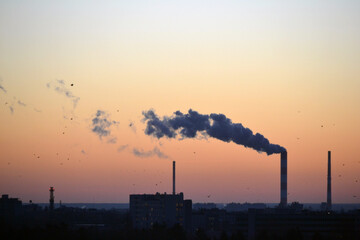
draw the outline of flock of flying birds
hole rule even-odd
[[[40,156],[34,153],[33,156],[34,158],[39,159],[40,159]],[[162,183],[162,181],[158,182],[160,183],[155,183],[155,185],[156,187]],[[133,125],[132,121],[129,125],[129,127],[132,127]],[[353,198],[360,198],[356,195],[353,195]],[[357,179],[354,180],[356,181],[354,182],[359,183],[359,180]],[[248,191],[251,189],[248,187],[246,187],[246,190]],[[72,83],[69,85],[72,87],[75,85]],[[340,178],[343,176],[340,174],[337,176]],[[209,198],[211,197],[210,193],[208,196],[207,194],[207,198]],[[63,164],[63,162],[58,163],[62,166]],[[70,121],[74,120],[73,119],[71,116]],[[65,131],[63,131],[62,133],[64,136],[65,132]],[[67,159],[69,161],[70,159],[70,155]],[[321,128],[325,127],[323,126],[325,125],[321,125]],[[298,138],[297,136],[297,140],[300,140],[299,136]],[[59,154],[60,153],[56,153],[57,157]],[[12,163],[8,162],[8,166],[9,165]],[[345,167],[345,164],[342,164],[343,167]],[[133,187],[137,185],[133,184],[132,184]],[[196,154],[195,150],[193,153],[194,154]],[[301,113],[301,111],[298,111],[298,113]],[[360,164],[360,161],[357,162]],[[4,104],[8,104],[7,102]],[[116,111],[119,112],[119,110]],[[332,125],[335,126],[335,124]],[[67,128],[66,125],[65,128]],[[85,152],[83,151],[82,151],[83,153]],[[290,195],[290,193],[287,194]]]

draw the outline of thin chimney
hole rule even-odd
[[[331,211],[332,207],[331,184],[331,151],[328,151],[328,166],[327,183],[327,210],[330,211]]]
[[[49,206],[50,210],[53,210],[54,208],[54,197],[55,199],[54,195],[54,191],[55,191],[54,187],[50,187],[49,191],[50,193]]]
[[[281,196],[280,207],[286,207],[287,205],[287,152],[285,151],[283,152],[281,152]]]
[[[175,189],[175,161],[173,161],[173,195],[175,195],[176,194]]]

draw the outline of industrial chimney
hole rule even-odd
[[[175,161],[173,161],[173,195],[175,195],[176,194],[175,189]]]
[[[52,210],[54,209],[54,191],[55,191],[53,187],[50,187],[49,192],[50,190],[50,196],[49,205],[50,203],[49,207],[51,211]]]
[[[283,208],[287,206],[287,152],[285,151],[283,152],[281,152],[281,196],[280,207],[284,207]]]
[[[327,211],[331,211],[332,207],[331,184],[331,151],[328,151],[328,167],[327,184],[327,203],[326,207]]]

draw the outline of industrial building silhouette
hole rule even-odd
[[[173,185],[172,193],[134,194],[129,195],[129,209],[120,210],[116,209],[106,210],[69,207],[65,205],[56,206],[54,203],[55,199],[54,188],[50,187],[49,191],[50,195],[49,204],[43,208],[34,203],[24,204],[17,198],[11,198],[5,194],[0,198],[0,234],[8,239],[34,238],[39,239],[160,239],[244,239],[252,240],[265,239],[347,239],[360,240],[360,209],[343,212],[334,211],[331,196],[331,153],[329,150],[328,154],[327,185],[327,201],[321,204],[322,210],[305,210],[302,204],[295,202],[288,204],[286,196],[287,188],[286,182],[287,178],[287,152],[281,154],[280,202],[277,207],[270,208],[262,203],[230,203],[220,210],[215,203],[192,204],[192,200],[185,199],[182,192],[176,194],[175,162],[173,162]],[[44,236],[39,238],[39,232]]]
[[[182,192],[176,195],[175,186],[176,188],[175,179],[175,161],[173,161],[173,189],[172,194],[162,194],[158,193],[154,194],[134,194],[130,195],[130,214],[134,228],[141,229],[147,229],[153,227],[154,224],[164,224],[168,227],[172,227],[177,224],[179,225],[188,231],[191,231],[191,224],[192,204],[192,200],[184,200],[184,195]]]

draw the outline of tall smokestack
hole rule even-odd
[[[281,152],[281,196],[280,207],[286,207],[287,205],[287,152],[285,151],[283,152]]]
[[[50,187],[49,191],[50,193],[49,206],[50,210],[53,210],[54,208],[54,187]]]
[[[329,212],[332,208],[332,204],[331,187],[331,151],[328,151],[328,167],[327,184],[327,209]]]
[[[173,195],[175,195],[176,194],[175,189],[175,161],[173,161]]]

